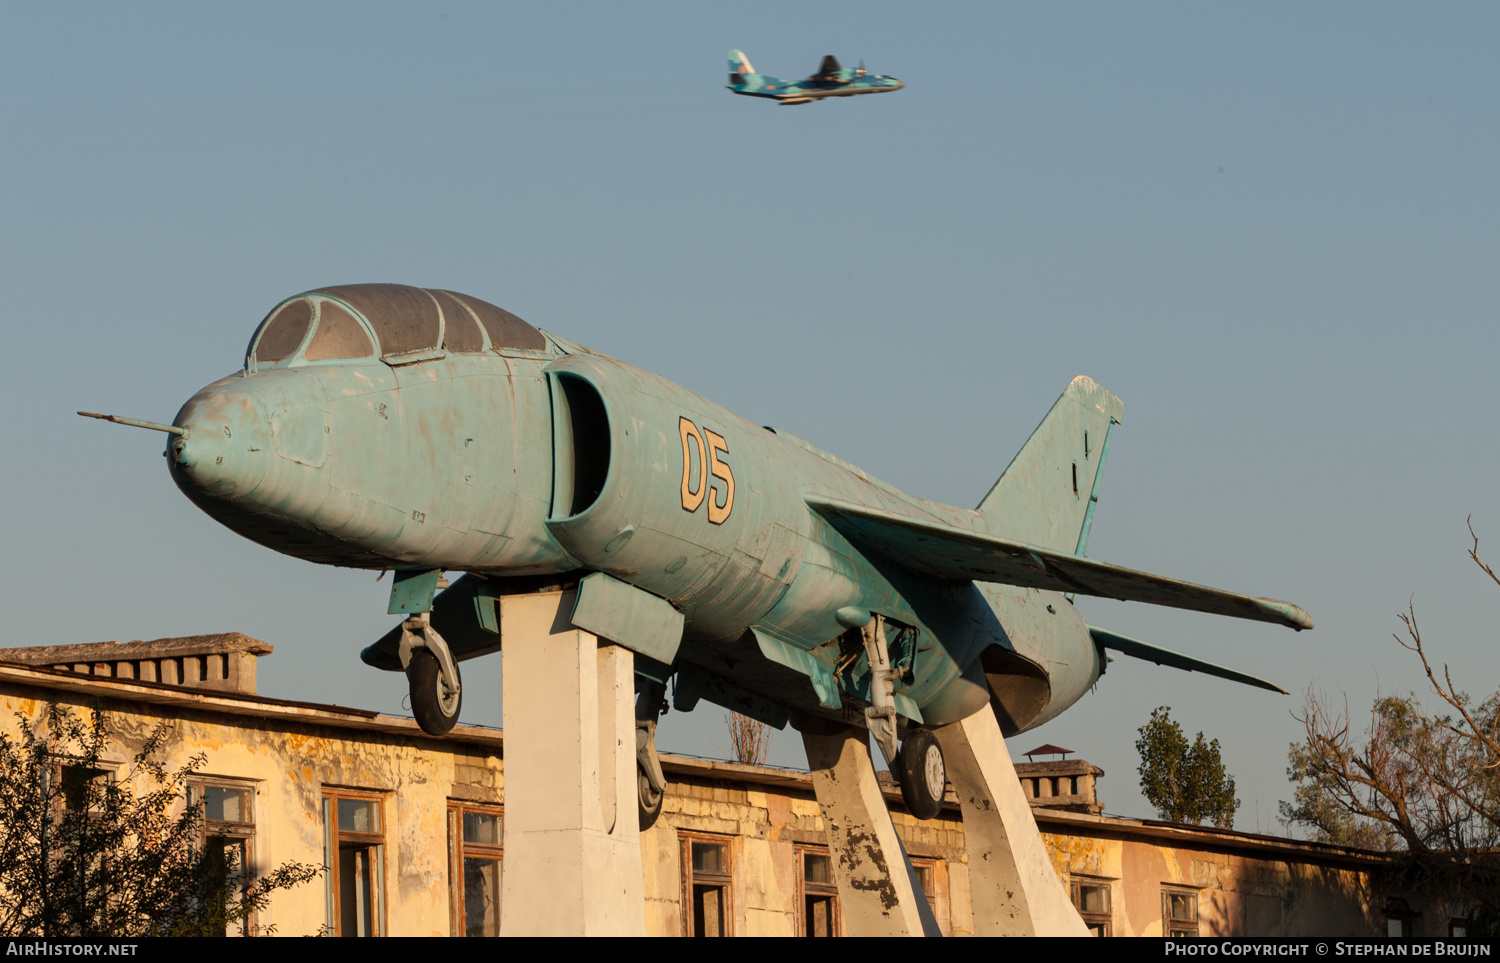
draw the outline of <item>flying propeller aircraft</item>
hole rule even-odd
[[[892,77],[869,73],[862,64],[857,68],[842,68],[833,54],[824,57],[818,72],[801,81],[789,81],[756,73],[743,51],[731,50],[728,55],[730,75],[728,89],[737,94],[774,99],[784,105],[806,104],[821,99],[894,91],[905,86],[904,82]]]
[[[1085,558],[1107,450],[1124,411],[1118,398],[1085,376],[1073,380],[976,510],[913,498],[788,431],[759,426],[665,379],[542,330],[489,303],[458,293],[389,284],[363,284],[315,289],[280,302],[254,332],[242,368],[194,394],[170,424],[92,415],[167,433],[170,475],[191,501],[233,531],[277,551],[317,563],[395,572],[389,611],[410,616],[362,653],[365,663],[408,676],[414,712],[424,730],[444,734],[458,719],[463,694],[458,663],[501,649],[500,598],[565,585],[577,593],[572,624],[635,652],[642,824],[652,821],[664,786],[652,739],[669,680],[680,711],[706,700],[779,727],[861,718],[898,776],[911,812],[928,819],[942,807],[943,760],[932,730],[991,706],[1006,736],[1042,724],[1075,703],[1106,670],[1105,649],[1276,690],[1265,681],[1089,625],[1073,604],[1075,594],[1132,600],[1308,629],[1313,621],[1296,605],[1209,588]],[[444,589],[439,582],[448,571],[467,573]]]

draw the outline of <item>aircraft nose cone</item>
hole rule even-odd
[[[173,438],[167,452],[174,480],[190,494],[196,492],[222,499],[241,497],[252,492],[266,472],[270,435],[267,417],[260,403],[251,394],[228,385],[212,385],[197,393],[179,412],[175,424],[187,430],[187,435]]]

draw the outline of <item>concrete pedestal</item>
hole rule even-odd
[[[835,878],[838,886],[846,932],[850,936],[941,936],[940,928],[920,887],[919,879],[900,842],[875,775],[866,730],[848,726],[827,734],[802,733],[816,795],[827,828]]]
[[[934,730],[944,753],[948,778],[962,806],[975,936],[1086,936],[1090,935],[1050,862],[1029,805],[1017,777],[995,715],[988,705],[966,720]]]
[[[636,801],[633,653],[570,625],[575,595],[570,591],[502,597],[499,607],[503,643],[504,801],[504,859],[501,916],[502,936],[646,936],[642,867]]]

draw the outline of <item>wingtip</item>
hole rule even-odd
[[[1308,613],[1297,605],[1287,602],[1264,598],[1256,598],[1256,602],[1263,611],[1276,617],[1278,621],[1297,631],[1310,630],[1315,627],[1315,623]]]

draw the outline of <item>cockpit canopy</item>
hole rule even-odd
[[[547,344],[540,331],[511,313],[479,299],[454,292],[392,284],[362,284],[327,287],[298,295],[277,305],[257,329],[246,354],[254,364],[269,365],[302,361],[314,362],[379,358],[394,364],[438,358],[447,353],[478,353],[511,349],[542,350]]]

